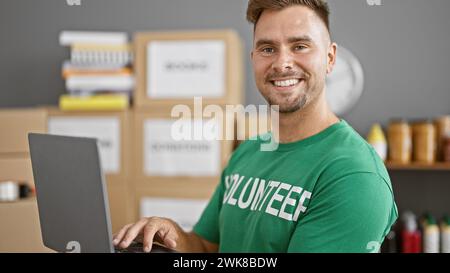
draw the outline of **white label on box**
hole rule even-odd
[[[48,123],[48,130],[50,134],[80,137],[85,137],[96,138],[99,140],[98,144],[102,169],[107,174],[118,174],[120,170],[120,122],[118,118],[112,117],[50,117]]]
[[[176,98],[187,98],[191,99],[194,96],[201,96],[209,98],[219,98],[224,96],[225,92],[225,71],[226,66],[225,49],[225,45],[224,41],[218,40],[204,40],[200,41],[156,41],[150,42],[147,46],[147,96],[151,98],[163,99]]]
[[[140,217],[148,217],[155,216],[168,218],[173,220],[179,224],[183,229],[188,231],[191,230],[196,223],[199,219],[203,211],[206,207],[208,203],[208,200],[187,199],[175,198],[154,198],[146,197],[141,199],[140,206]]]
[[[172,133],[172,126],[176,120],[166,119],[153,119],[144,121],[144,173],[148,176],[215,176],[220,175],[221,170],[220,153],[220,141],[216,139],[188,140],[176,140],[176,138]],[[185,120],[187,126],[183,127],[192,129],[192,135],[199,135],[196,131],[208,128],[206,125],[211,120]],[[201,124],[206,126],[199,126]]]

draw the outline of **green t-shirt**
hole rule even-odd
[[[221,181],[208,205],[194,228],[195,233],[211,242],[219,244],[219,252],[377,252],[385,237],[398,216],[389,176],[383,163],[371,146],[343,120],[317,134],[297,142],[280,144],[277,150],[270,152],[260,150],[262,142],[260,138],[243,142],[233,154],[221,177]]]

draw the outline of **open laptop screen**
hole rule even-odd
[[[59,252],[73,251],[88,252],[113,252],[111,227],[108,203],[107,191],[100,165],[97,143],[97,139],[39,134],[29,134],[30,153],[36,190],[41,228],[44,245]]]

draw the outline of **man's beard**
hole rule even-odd
[[[305,83],[305,89],[293,99],[289,97],[281,97],[273,90],[267,90],[265,98],[270,106],[278,106],[278,113],[292,113],[297,111],[303,108],[306,104],[308,100],[307,95],[308,84],[309,75],[301,71],[288,71],[290,72],[280,73],[275,72],[268,74],[265,78],[265,82],[271,85],[273,79],[280,78],[297,78],[303,80]]]
[[[274,101],[274,99],[269,96],[266,99],[270,106],[277,106],[278,108],[278,112],[283,114],[292,113],[302,109],[305,105],[307,101],[307,97],[306,94],[304,94],[298,98],[292,103],[289,104],[285,103],[278,103]]]

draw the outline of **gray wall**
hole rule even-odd
[[[450,113],[450,91],[448,85],[450,57],[450,17],[450,0],[382,0],[383,6],[368,6],[365,0],[330,0],[332,15],[331,21],[333,37],[338,43],[348,48],[361,60],[365,73],[365,86],[362,98],[352,111],[343,117],[364,136],[373,122],[381,121],[385,126],[390,117],[404,117],[408,118],[431,117]],[[58,33],[62,30],[116,30],[131,33],[140,30],[160,30],[212,28],[232,28],[238,31],[245,41],[246,51],[251,51],[252,28],[245,20],[246,0],[83,0],[80,7],[70,7],[62,0],[1,0],[0,5],[0,35],[1,39],[0,62],[0,107],[32,106],[42,104],[56,104],[59,95],[64,92],[63,82],[60,76],[61,62],[68,57],[68,49],[58,45]],[[392,173],[396,193],[403,203],[399,207],[409,207],[419,210],[422,203],[422,209],[430,208],[438,213],[449,212],[450,181],[448,173],[419,172],[404,174]],[[246,103],[264,103],[255,87],[250,64],[247,58],[246,67]],[[432,191],[438,187],[444,201],[432,202]]]
[[[64,0],[1,0],[0,5],[0,35],[1,39],[0,62],[0,107],[19,106],[30,106],[38,104],[57,104],[58,95],[65,91],[60,74],[61,61],[68,57],[68,49],[58,45],[58,33],[62,30],[118,30],[130,33],[140,30],[160,30],[214,28],[232,28],[237,30],[245,42],[246,52],[250,51],[252,39],[252,28],[245,20],[246,0],[82,0],[82,6],[68,6]],[[330,0],[332,15],[331,21],[333,37],[338,43],[350,49],[361,60],[365,73],[365,88],[361,100],[350,113],[344,116],[359,132],[365,135],[373,122],[380,121],[386,124],[390,117],[432,117],[450,112],[450,91],[447,83],[450,43],[449,31],[450,21],[447,14],[450,10],[450,0],[382,0],[383,6],[368,6],[365,0]],[[255,87],[249,59],[246,61],[246,103],[265,103]]]

